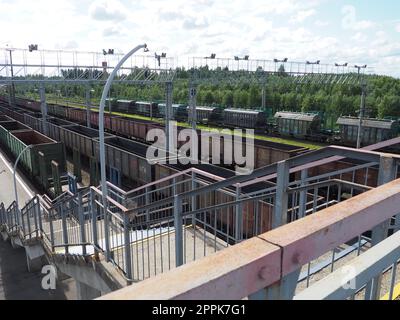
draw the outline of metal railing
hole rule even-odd
[[[20,237],[25,240],[39,237],[42,229],[42,216],[39,211],[41,210],[39,200],[37,196],[35,196],[26,204],[24,208],[21,209],[21,224]]]
[[[20,225],[19,221],[20,217],[20,214],[18,210],[18,207],[15,201],[7,208],[6,213],[6,224],[7,232],[11,234],[16,233],[18,232]]]
[[[396,275],[400,268],[400,232],[397,232],[387,239],[383,241],[329,275],[294,297],[295,300],[306,300],[327,299],[332,300],[355,299],[360,299],[371,300],[381,296],[381,291],[386,291],[388,294],[388,299],[392,301],[396,280]]]
[[[395,233],[391,238],[377,244],[354,260],[343,261],[346,268],[353,265],[356,271],[349,276],[340,269],[332,274],[321,273],[322,280],[306,290],[297,282],[302,269],[317,258],[322,257],[337,247],[345,244],[368,231],[372,233],[372,238],[376,239],[378,232],[377,227],[387,223],[394,216],[399,215],[400,195],[400,179],[386,184],[344,201],[333,207],[329,207],[317,213],[245,241],[208,257],[177,269],[152,278],[102,297],[102,299],[239,299],[247,298],[254,299],[275,299],[310,298],[314,299],[351,297],[364,286],[369,292],[367,299],[379,299],[379,291],[373,288],[386,286],[383,277],[387,274],[392,280],[395,276],[389,270],[397,266],[400,254],[399,233]],[[343,286],[355,279],[355,287]],[[393,290],[394,279],[388,287],[389,295]],[[386,236],[389,229],[385,228],[383,235]]]

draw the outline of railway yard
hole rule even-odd
[[[103,97],[101,107],[78,103],[59,103],[51,98],[46,99],[45,84],[62,81],[58,78],[12,79],[6,85],[9,94],[0,94],[0,210],[0,229],[2,238],[14,248],[25,249],[27,266],[37,276],[44,265],[52,265],[61,277],[57,282],[64,291],[52,291],[53,298],[104,299],[158,298],[163,299],[340,299],[357,300],[366,299],[397,300],[400,296],[399,282],[400,254],[398,244],[400,224],[400,141],[398,120],[339,116],[336,123],[338,130],[325,130],[320,113],[279,111],[268,118],[264,110],[247,110],[229,107],[196,106],[194,85],[189,104],[172,104],[172,79],[168,70],[158,70],[152,74],[144,67],[132,84],[162,83],[166,88],[166,102],[162,103]],[[32,82],[40,85],[40,101],[16,95],[12,85],[23,85]],[[147,136],[155,129],[166,133],[166,139],[156,153],[162,158],[149,159],[148,152],[153,143]],[[190,153],[179,153],[178,149],[188,144],[188,139],[169,144],[173,137],[193,128],[196,140]],[[296,71],[289,81],[300,81],[310,75],[305,64],[301,75]],[[220,129],[235,129],[240,138],[230,141]],[[344,74],[324,74],[321,70],[321,77],[343,81]],[[248,169],[239,161],[251,157],[253,167],[244,173],[238,169]],[[103,64],[104,74],[101,79],[90,79],[104,84],[109,66]],[[346,72],[351,82],[361,76]],[[168,126],[173,120],[177,123],[176,133]],[[1,243],[0,251],[6,256],[11,255]],[[3,272],[4,258],[0,255],[0,276]],[[249,79],[259,73],[247,71],[246,75]],[[14,180],[12,166],[18,169]],[[119,75],[118,82],[129,78]],[[81,84],[82,74],[74,82]],[[252,129],[253,133],[244,133],[244,129]]]

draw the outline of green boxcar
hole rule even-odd
[[[21,130],[32,130],[29,127],[17,121],[16,121],[10,120],[12,121],[0,121],[0,142],[6,149],[9,144],[9,138],[10,132]]]
[[[318,114],[303,113],[291,112],[282,111],[275,114],[275,119],[278,131],[282,135],[291,136],[302,139],[319,133],[321,128],[321,120]]]
[[[366,146],[397,137],[399,125],[397,121],[391,120],[367,119],[363,119],[362,126],[362,136],[361,145]],[[339,117],[337,121],[337,125],[339,125],[340,130],[341,140],[344,144],[352,146],[356,145],[358,136],[358,132],[359,118],[351,117]]]
[[[62,172],[65,172],[66,166],[66,162],[63,144],[55,141],[33,130],[24,130],[20,131],[9,132],[8,139],[8,148],[15,158],[18,156],[27,145],[32,145],[32,147],[24,152],[20,160],[21,166],[33,177],[37,177],[42,181],[52,176],[51,161],[57,161]],[[39,152],[44,153],[44,166],[46,169],[45,175],[42,177],[40,170],[40,163]]]

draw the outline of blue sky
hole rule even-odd
[[[325,63],[345,62],[354,63],[365,63],[374,68],[374,72],[400,77],[400,1],[390,0],[372,1],[314,0],[179,0],[172,1],[160,0],[67,0],[38,0],[34,1],[18,0],[0,0],[0,46],[26,47],[30,43],[38,43],[42,49],[100,50],[104,48],[115,48],[116,51],[125,52],[135,45],[144,41],[154,50],[167,52],[169,56],[180,56],[179,61],[186,62],[188,56],[207,55],[214,51],[219,57],[231,57],[235,55],[249,54],[252,58],[269,59],[287,57],[291,60],[300,61],[318,59]]]

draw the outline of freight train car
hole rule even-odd
[[[222,115],[222,109],[215,107],[197,106],[196,109],[196,120],[198,123],[205,124],[212,124],[219,125],[223,122]],[[193,119],[192,112],[192,108],[188,106],[187,108],[188,112],[188,115],[189,119]]]
[[[135,101],[131,100],[124,100],[120,99],[122,100],[117,100],[114,104],[112,108],[112,111],[123,113],[133,114],[136,113],[136,105]]]
[[[321,132],[321,120],[318,114],[314,114],[291,112],[277,112],[274,117],[276,122],[276,126],[278,133],[282,135],[291,136],[296,138],[305,139]]]
[[[133,113],[140,115],[150,117],[150,118],[155,117],[159,117],[158,104],[153,102],[149,102],[139,101],[135,103],[135,112]]]
[[[396,137],[398,133],[399,125],[397,121],[389,120],[367,119],[362,120],[361,145],[365,146],[377,143],[381,141],[388,140]],[[357,142],[358,134],[359,118],[349,117],[341,117],[337,120],[340,130],[341,140],[342,144],[354,146]]]
[[[26,149],[21,156],[20,159],[20,165],[24,170],[33,180],[37,182],[45,189],[49,186],[48,182],[52,175],[52,171],[51,162],[55,160],[58,164],[61,172],[65,172],[66,166],[66,159],[63,144],[55,141],[45,136],[40,133],[29,128],[24,130],[25,125],[12,123],[9,123],[4,126],[0,125],[0,141],[5,151],[10,153],[15,159],[19,156],[23,150]],[[18,128],[22,130],[12,130]],[[8,131],[6,128],[12,129]],[[27,145],[31,147],[27,149]]]
[[[177,121],[187,121],[188,117],[188,112],[187,107],[186,105],[178,104],[172,104],[172,113],[171,118]],[[158,106],[159,115],[161,118],[165,118],[166,114],[166,104],[161,102]]]
[[[223,110],[223,122],[225,126],[230,127],[247,128],[256,129],[254,130],[264,132],[266,129],[266,117],[265,113],[261,111],[252,110],[236,109],[231,108]]]
[[[114,98],[106,98],[105,103],[105,110],[108,110],[108,112],[111,108],[112,112],[117,107],[117,103],[118,99]]]

